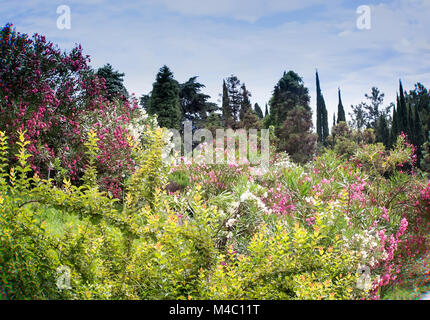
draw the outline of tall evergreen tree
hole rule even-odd
[[[140,103],[139,104],[141,105],[144,110],[148,110],[150,100],[152,92],[148,94],[143,94],[140,99]]]
[[[420,168],[425,171],[428,172],[430,172],[430,132],[429,130],[426,140],[425,138],[425,142],[422,147],[422,158],[420,162]]]
[[[397,139],[398,133],[399,135],[398,119],[396,107],[394,107],[393,110],[392,123],[390,131],[390,142],[389,144],[391,148],[395,143]],[[397,95],[397,107],[399,104],[399,99]]]
[[[398,133],[405,132],[403,133],[410,134],[409,117],[409,113],[402,84],[402,83],[403,82],[399,81],[399,96],[397,109],[398,125]]]
[[[422,154],[423,146],[426,140],[425,136],[425,132],[423,126],[420,114],[418,110],[418,106],[414,107],[415,106],[411,106],[411,110],[412,108],[414,112],[413,119],[413,136],[414,140],[412,142],[416,147],[417,148],[416,152],[417,158],[417,165],[420,166],[420,162],[422,158]]]
[[[252,106],[249,98],[251,97],[251,93],[247,90],[245,83],[243,83],[241,87],[241,93],[242,95],[241,100],[241,104],[239,114],[239,120],[242,121],[244,120],[245,114],[246,114],[250,111],[252,111]]]
[[[197,81],[197,76],[194,76],[186,82],[179,85],[179,92],[180,102],[182,117],[181,121],[189,120],[193,122],[194,128],[200,128],[204,127],[204,123],[207,119],[208,113],[216,110],[209,110],[211,107],[207,100],[211,97],[207,95],[202,93],[201,89],[205,87],[205,86]]]
[[[323,96],[321,91],[319,78],[318,73],[317,71],[316,73],[316,79],[317,101],[317,127],[318,141],[325,145],[326,138],[327,138],[329,134],[328,123],[328,115]]]
[[[312,159],[315,152],[315,148],[317,137],[312,131],[313,126],[312,121],[312,112],[301,106],[298,106],[289,111],[286,119],[279,133],[279,149],[288,153],[295,162],[304,163]]]
[[[258,104],[259,103],[255,103],[254,108],[255,113],[259,119],[263,119],[264,117],[262,110]]]
[[[114,70],[112,66],[109,63],[98,69],[96,74],[100,77],[105,79],[105,83],[107,98],[111,101],[116,98],[127,98],[129,95],[123,83],[123,78],[125,74]]]
[[[344,108],[342,103],[340,87],[338,90],[338,97],[339,101],[338,106],[338,112],[337,123],[342,122],[340,121],[346,122],[346,120]]]
[[[371,89],[371,93],[369,94],[365,94],[365,96],[370,103],[371,104],[365,103],[364,105],[366,121],[366,124],[367,128],[371,128],[375,129],[377,124],[377,122],[380,116],[383,112],[380,109],[380,107],[383,103],[385,94],[381,92],[380,91],[377,87],[372,87]]]
[[[267,117],[269,114],[268,108],[268,104],[266,102],[265,108],[265,112],[264,116]]]
[[[216,133],[216,129],[218,129],[222,128],[222,118],[220,114],[216,113],[213,111],[212,110],[209,114],[207,119],[205,123],[205,128],[211,131],[214,137],[215,137]]]
[[[384,144],[384,146],[389,147],[390,143],[390,133],[386,117],[384,114],[381,114],[378,119],[376,126],[375,134],[376,136],[376,141]]]
[[[230,102],[227,85],[224,79],[223,81],[223,85],[222,106],[222,119],[224,127],[228,128],[232,128],[234,124],[233,115],[230,104]]]
[[[361,102],[360,104],[356,105],[351,105],[351,110],[353,111],[349,113],[350,117],[350,123],[349,121],[350,126],[355,128],[360,131],[364,128],[366,127],[366,120],[365,103]]]
[[[414,90],[410,90],[406,96],[406,100],[409,105],[418,108],[418,109],[424,130],[426,132],[430,130],[430,92],[420,83],[416,83]]]
[[[275,86],[274,91],[269,103],[270,109],[269,117],[267,120],[267,125],[272,125],[275,127],[275,131],[282,127],[285,120],[286,120],[288,112],[298,106],[303,106],[306,110],[311,111],[309,104],[310,99],[308,90],[304,85],[302,78],[298,74],[293,71],[289,71],[287,74],[285,71],[282,77]]]
[[[171,129],[180,129],[181,125],[181,114],[178,82],[174,79],[173,74],[168,67],[164,65],[157,74],[156,79],[154,83],[152,92],[147,111],[151,115],[157,114],[157,119],[160,126]]]
[[[242,104],[243,96],[242,96],[240,80],[236,77],[236,76],[232,75],[227,79],[226,85],[227,84],[228,93],[230,105],[231,114],[233,123],[232,128],[236,129],[237,124],[240,120],[240,111]]]

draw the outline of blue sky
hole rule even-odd
[[[310,90],[312,106],[315,110],[315,69],[318,69],[323,93],[330,116],[337,110],[337,88],[341,87],[343,101],[348,113],[350,105],[359,103],[374,85],[386,94],[386,104],[394,100],[400,77],[406,89],[411,89],[416,81],[430,87],[430,0],[351,1],[333,0],[215,0],[158,0],[122,1],[100,0],[51,1],[33,0],[8,1],[0,0],[0,26],[10,22],[22,33],[41,33],[65,50],[69,50],[77,43],[82,44],[85,53],[92,57],[92,66],[96,68],[108,63],[126,74],[125,83],[129,91],[139,96],[150,91],[157,72],[162,65],[169,65],[178,81],[185,81],[190,77],[197,75],[202,83],[206,85],[205,91],[216,103],[222,90],[222,79],[234,74],[245,83],[252,94],[252,102],[258,102],[262,107],[270,98],[274,86],[284,71],[293,70],[303,77],[305,84]],[[368,5],[371,9],[371,30],[360,30],[356,27],[357,9],[361,5]],[[70,30],[59,30],[56,25],[58,16],[56,12],[58,5],[69,5],[72,25]]]

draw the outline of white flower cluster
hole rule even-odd
[[[238,220],[234,218],[232,218],[228,220],[226,224],[226,227],[230,228],[234,226],[234,225]]]
[[[128,126],[127,130],[132,137],[133,137],[135,141],[140,141],[141,137],[146,130],[146,125],[148,122],[148,115],[144,109],[139,109],[140,113],[139,116],[134,117]]]
[[[240,197],[240,202],[253,201],[256,203],[258,208],[265,213],[269,213],[269,214],[273,211],[270,209],[268,209],[260,198],[256,196],[248,190],[247,189]]]
[[[298,166],[293,162],[291,160],[289,155],[285,152],[282,152],[278,154],[278,159],[273,164],[274,167],[277,168],[294,168]]]
[[[374,230],[364,230],[363,233],[353,235],[350,239],[344,237],[345,247],[352,250],[356,251],[364,264],[374,267],[377,264],[378,260],[386,258],[386,251],[382,252],[379,250],[380,246],[380,242],[379,238],[377,234]]]

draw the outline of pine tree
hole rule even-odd
[[[320,83],[319,79],[318,72],[316,72],[316,77],[317,99],[317,127],[318,141],[324,145],[325,145],[326,138],[327,138],[329,134],[328,123],[328,116],[327,111],[322,93],[321,92]]]
[[[342,103],[340,87],[338,90],[338,96],[339,100],[338,107],[338,114],[337,123],[341,122],[342,121],[346,122],[346,120],[344,108]]]
[[[180,102],[182,117],[181,122],[187,120],[192,121],[194,128],[200,128],[204,127],[204,123],[206,120],[209,112],[215,110],[208,110],[211,106],[207,100],[211,97],[207,95],[202,93],[201,89],[205,87],[205,86],[197,81],[197,76],[191,78],[186,82],[179,85],[179,92]]]
[[[269,102],[270,108],[269,118],[267,120],[266,124],[275,126],[275,131],[282,127],[284,122],[286,119],[288,112],[298,106],[301,106],[310,111],[309,103],[310,99],[308,89],[304,86],[302,78],[298,74],[293,71],[285,72],[274,88],[273,94]]]
[[[157,119],[160,126],[171,129],[180,129],[181,125],[181,115],[179,93],[179,87],[177,81],[173,78],[173,74],[167,66],[163,66],[160,70],[156,77],[156,81],[154,83],[152,92],[147,111],[151,115],[157,114]]]
[[[259,103],[255,103],[254,108],[255,113],[259,119],[263,119],[264,118],[263,113],[259,105],[257,104]]]
[[[129,95],[123,83],[123,78],[125,74],[114,70],[112,66],[109,63],[98,69],[96,74],[100,77],[105,79],[105,83],[107,98],[111,101],[116,98],[127,98]]]

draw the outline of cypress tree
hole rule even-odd
[[[268,108],[268,104],[266,102],[265,109],[265,115],[263,116],[267,117],[269,114]]]
[[[230,105],[230,101],[228,93],[228,89],[225,80],[223,80],[223,86],[222,107],[222,117],[223,123],[225,128],[231,128],[234,124],[232,112]]]
[[[428,172],[430,172],[430,131],[429,131],[425,142],[422,147],[422,158],[420,162],[420,168],[425,171]]]
[[[379,142],[383,143],[385,147],[389,147],[390,143],[390,133],[385,115],[381,114],[377,120],[375,136],[376,134],[376,141]]]
[[[324,99],[322,94],[321,91],[319,79],[318,72],[316,72],[316,77],[317,99],[317,127],[318,141],[321,142],[324,146],[327,136],[328,138],[329,133],[328,126],[328,117]]]
[[[259,119],[263,119],[264,118],[263,113],[259,105],[257,104],[259,103],[255,103],[254,108],[255,113]]]
[[[241,91],[242,96],[241,100],[239,116],[240,121],[243,121],[246,113],[247,114],[250,111],[252,111],[252,106],[250,101],[249,98],[251,95],[249,91],[247,89],[245,83],[243,83],[241,87],[242,93]]]
[[[327,138],[329,135],[328,115],[328,112],[325,106],[325,102],[324,102],[322,110],[323,112],[323,119],[322,117],[323,123],[323,133],[324,140],[323,142],[326,146]]]
[[[394,145],[397,139],[398,133],[399,135],[398,124],[398,120],[396,108],[394,106],[393,111],[393,113],[391,129],[390,134],[390,144],[389,142],[390,147]],[[397,95],[397,97],[397,106],[399,100]]]
[[[181,115],[178,82],[173,78],[173,74],[167,66],[163,66],[160,70],[156,77],[156,81],[154,83],[151,98],[148,107],[148,114],[152,115],[157,114],[157,119],[160,126],[171,129],[180,129],[181,123]]]
[[[406,102],[406,106],[408,113],[408,132],[407,132],[409,140],[412,144],[417,145],[415,144],[416,138],[415,134],[414,121],[414,114],[412,106],[411,106],[407,103]]]
[[[342,121],[346,122],[346,120],[344,108],[342,103],[340,87],[338,90],[338,96],[339,100],[338,107],[338,114],[337,123],[341,122]]]
[[[409,135],[410,134],[409,117],[408,107],[406,103],[405,97],[402,84],[400,80],[399,83],[399,89],[400,93],[398,101],[397,111],[398,121],[398,133],[404,132],[405,133]]]
[[[423,144],[424,144],[426,140],[423,126],[420,114],[418,110],[418,106],[413,108],[414,110],[414,140],[415,138],[414,144],[417,148],[416,155],[417,153],[417,164],[420,168],[420,164],[422,157]]]

